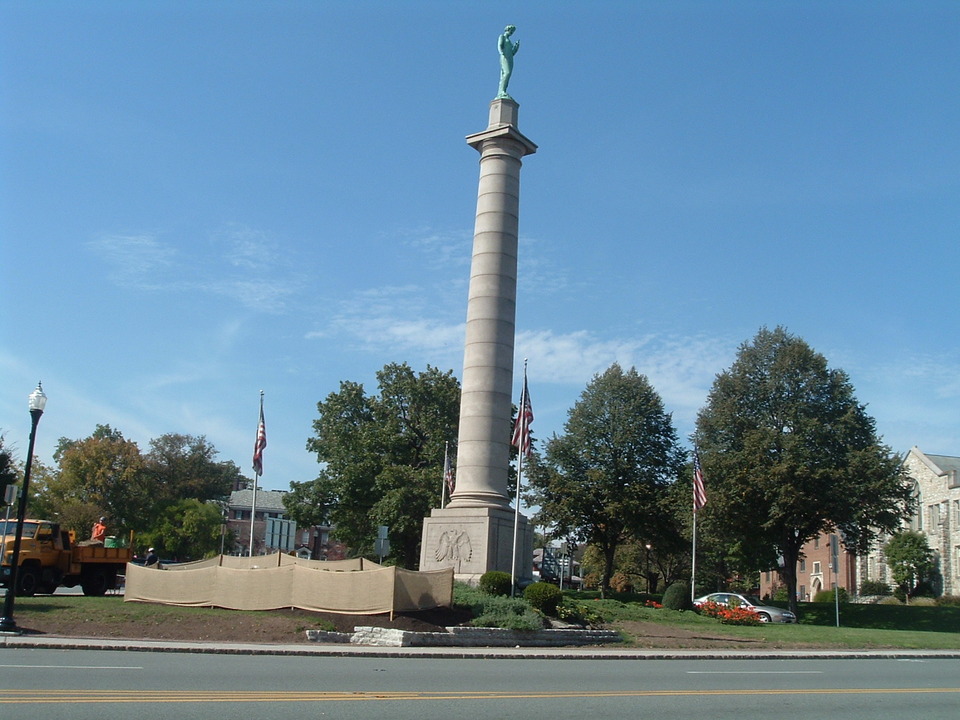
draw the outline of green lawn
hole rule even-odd
[[[646,607],[644,596],[619,595],[614,599],[599,600],[594,593],[569,592],[564,594],[612,626],[627,621],[655,622],[737,639],[762,640],[766,642],[843,649],[874,649],[891,648],[914,649],[960,649],[960,607],[930,607],[841,604],[840,609],[840,627],[836,627],[835,606],[827,603],[804,603],[799,606],[799,625],[766,624],[755,626],[724,625],[715,620],[690,611],[676,611]]]

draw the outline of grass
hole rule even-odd
[[[564,592],[567,598],[585,607],[605,622],[614,626],[626,622],[652,622],[739,640],[748,640],[793,646],[822,647],[840,649],[960,649],[960,607],[928,607],[840,604],[840,627],[836,627],[835,605],[828,603],[802,603],[799,608],[800,623],[794,625],[766,624],[754,627],[726,625],[691,611],[676,611],[648,607],[644,604],[651,596],[637,595],[616,595],[601,600],[595,592]]]
[[[585,608],[589,615],[618,630],[630,622],[647,622],[676,627],[695,634],[730,639],[732,648],[743,642],[761,642],[768,647],[798,647],[844,649],[905,649],[960,650],[960,606],[930,607],[844,604],[840,606],[840,627],[835,627],[834,605],[829,603],[804,603],[800,605],[800,625],[766,624],[754,627],[725,625],[691,611],[675,611],[644,606],[648,596],[619,595],[603,600],[588,592],[565,592],[566,602],[574,602]],[[117,597],[44,596],[16,599],[19,624],[29,626],[31,618],[53,620],[80,636],[84,635],[84,626],[114,624],[136,630],[160,625],[180,623],[238,624],[242,621],[256,624],[264,612],[181,607],[125,602]],[[638,644],[643,638],[629,638],[627,644]],[[461,596],[458,604],[470,605],[468,598]],[[318,616],[317,627],[325,622]]]

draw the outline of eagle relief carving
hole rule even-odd
[[[450,529],[445,531],[440,535],[435,552],[435,556],[438,562],[448,561],[461,562],[459,561],[469,562],[472,556],[472,548],[469,537],[466,531],[455,529]]]

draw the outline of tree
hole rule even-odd
[[[7,485],[14,484],[19,480],[19,474],[12,454],[10,450],[4,446],[4,436],[0,433],[0,498],[3,498]]]
[[[908,601],[919,585],[930,576],[934,569],[933,551],[929,548],[926,537],[923,533],[908,530],[894,534],[884,546],[884,554],[894,580],[899,585]]]
[[[154,546],[162,557],[172,557],[178,560],[193,560],[218,554],[221,543],[222,522],[221,509],[216,502],[203,502],[195,498],[186,498],[172,503],[165,507],[153,528],[142,536],[139,544],[144,547]]]
[[[136,443],[125,439],[121,433],[107,425],[97,425],[93,434],[84,440],[72,440],[61,438],[54,456],[59,472],[47,482],[41,501],[65,527],[79,531],[81,540],[98,516],[107,516],[111,534],[124,535],[131,530],[141,530],[146,526],[150,495],[143,466],[143,458]]]
[[[429,367],[418,375],[407,364],[389,364],[377,373],[379,395],[367,396],[361,384],[343,380],[339,390],[318,404],[319,418],[313,422],[315,434],[306,444],[324,466],[315,481],[294,484],[294,496],[285,505],[296,520],[329,519],[336,528],[336,536],[361,555],[371,553],[377,525],[388,525],[392,556],[403,566],[415,567],[418,562],[423,518],[438,502],[442,478],[445,442],[456,438],[460,393],[459,383],[452,373]],[[297,509],[302,498],[309,507]]]
[[[236,481],[244,479],[239,468],[231,461],[220,462],[216,460],[218,452],[213,445],[206,440],[205,436],[193,436],[176,433],[168,433],[150,441],[150,451],[145,457],[144,470],[149,475],[154,501],[162,508],[183,498],[194,498],[202,501],[220,499],[228,496]]]
[[[602,374],[594,377],[569,413],[562,436],[554,436],[547,442],[543,459],[533,456],[528,476],[535,500],[541,507],[536,520],[541,524],[552,524],[559,534],[573,533],[579,539],[597,546],[604,559],[601,592],[606,593],[613,572],[617,548],[631,537],[650,538],[658,536],[667,518],[659,509],[667,489],[680,470],[683,457],[670,416],[664,410],[662,401],[645,377],[632,368],[626,372],[615,364]]]
[[[899,459],[877,437],[874,421],[856,399],[848,376],[841,370],[828,368],[826,359],[783,328],[763,329],[750,342],[742,344],[733,366],[716,377],[705,407],[698,414],[696,436],[707,482],[709,501],[703,513],[713,520],[717,534],[737,543],[739,556],[755,570],[769,569],[782,557],[781,577],[787,587],[792,611],[796,609],[796,564],[804,544],[825,531],[839,530],[846,547],[862,552],[880,532],[891,532],[909,515],[910,494],[901,472]]]

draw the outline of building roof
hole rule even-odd
[[[955,472],[960,471],[960,457],[941,455],[933,455],[925,453],[926,457],[939,468],[942,474],[947,474],[952,471]]]
[[[266,512],[277,512],[286,513],[286,509],[282,501],[286,493],[281,491],[258,490],[256,496],[256,510]],[[251,508],[253,503],[253,489],[232,491],[229,502],[229,508]]]

